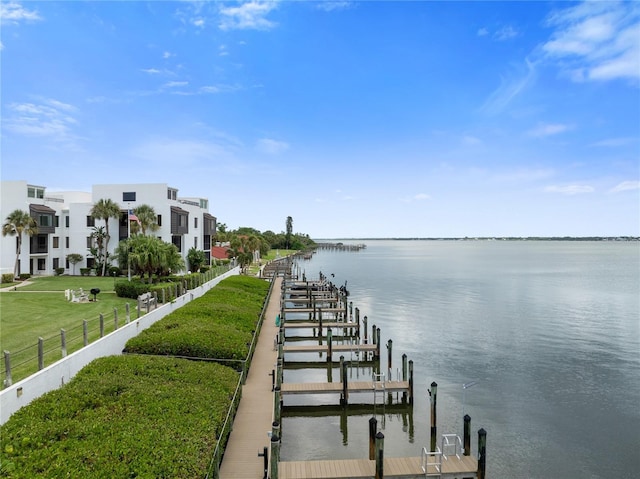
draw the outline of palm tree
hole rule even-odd
[[[142,204],[133,210],[139,222],[134,222],[131,226],[132,233],[138,233],[139,229],[144,236],[147,231],[154,232],[160,228],[157,222],[157,215],[153,207],[146,204]]]
[[[291,237],[293,229],[293,220],[291,216],[288,216],[286,220],[286,249],[290,249],[291,243]]]
[[[96,258],[97,262],[96,275],[98,275],[103,266],[104,263],[106,263],[108,256],[108,251],[105,251],[105,241],[107,238],[106,229],[102,226],[98,227],[93,227],[92,229],[91,238],[95,240],[95,246],[91,246],[89,249],[90,254],[91,254]],[[104,271],[102,275],[104,276]]]
[[[21,253],[22,241],[22,236],[25,232],[29,237],[38,233],[38,227],[35,219],[30,216],[29,212],[17,209],[8,215],[2,228],[2,236],[12,235],[10,236],[17,235],[16,252],[16,257],[14,269],[14,278],[19,278],[19,257]]]
[[[102,267],[102,276],[104,276],[106,272],[108,246],[110,237],[109,232],[109,218],[119,219],[120,215],[120,206],[110,199],[100,199],[91,209],[90,213],[93,218],[104,220],[106,226],[105,230],[106,234],[104,244],[104,255]]]

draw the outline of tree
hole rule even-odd
[[[30,216],[29,212],[17,209],[8,215],[2,228],[2,236],[12,235],[10,236],[17,235],[16,250],[16,257],[14,269],[14,278],[19,278],[19,257],[21,253],[22,241],[23,233],[32,236],[38,233],[38,227],[35,219]]]
[[[136,233],[140,232],[144,235],[146,235],[147,231],[152,232],[157,231],[160,227],[157,223],[157,215],[153,207],[147,204],[143,204],[132,210],[138,219],[138,222],[134,222],[131,226],[131,232]]]
[[[286,220],[286,249],[290,249],[291,241],[291,237],[293,229],[293,220],[291,216],[288,216]]]
[[[199,271],[201,267],[206,263],[206,256],[203,250],[198,250],[192,247],[189,250],[187,254],[187,259],[189,266],[190,271],[193,272]]]
[[[95,240],[94,245],[89,248],[90,255],[93,255],[97,262],[95,267],[96,275],[104,275],[104,266],[106,263],[109,255],[107,250],[105,252],[105,242],[107,235],[105,227],[101,226],[92,228],[91,238]]]
[[[66,258],[69,263],[73,265],[73,275],[75,275],[75,265],[83,260],[83,256],[81,254],[75,253],[71,253],[66,256]]]
[[[121,241],[116,251],[119,264],[129,264],[133,272],[143,277],[147,274],[149,284],[153,279],[153,275],[166,275],[170,272],[177,272],[184,269],[184,261],[174,244],[165,242],[154,236],[145,236],[140,234],[133,236],[126,240]]]
[[[97,219],[101,219],[105,221],[105,231],[106,235],[104,239],[104,257],[102,260],[102,276],[106,275],[108,245],[110,240],[109,229],[109,218],[119,219],[121,213],[120,208],[117,204],[110,199],[101,199],[95,204],[94,204],[90,212],[91,216]]]

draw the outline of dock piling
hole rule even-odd
[[[376,472],[375,479],[384,479],[384,435],[381,431],[376,434]]]
[[[375,417],[371,417],[369,421],[369,459],[374,461],[375,457],[376,443],[375,444],[377,429],[377,420]]]
[[[478,431],[478,462],[477,479],[485,479],[486,465],[486,430],[483,428]]]
[[[437,383],[432,381],[429,392],[431,408],[431,439],[430,448],[431,452],[436,452],[437,432],[436,410],[437,388]]]
[[[464,416],[464,431],[463,436],[464,450],[464,456],[469,456],[471,447],[470,430],[470,423],[471,419],[468,414]]]

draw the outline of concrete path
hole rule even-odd
[[[264,475],[264,459],[257,454],[263,452],[263,447],[270,447],[270,438],[267,433],[271,431],[273,413],[272,370],[276,369],[277,351],[274,347],[274,339],[278,332],[275,320],[280,311],[281,288],[283,279],[277,276],[267,308],[263,324],[246,381],[242,391],[242,396],[220,469],[220,479],[261,479]]]

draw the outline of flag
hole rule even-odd
[[[140,223],[140,221],[138,217],[134,214],[133,210],[128,210],[128,220],[131,221],[136,221],[139,225]]]

